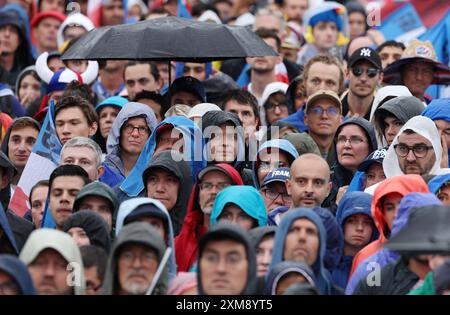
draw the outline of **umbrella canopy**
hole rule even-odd
[[[424,206],[411,209],[411,213],[406,227],[400,231],[397,235],[391,237],[385,246],[391,250],[403,253],[409,253],[414,255],[425,254],[450,254],[450,206],[431,205],[429,206]]]
[[[195,21],[177,17],[163,17],[130,24],[103,27],[93,30],[83,36],[63,54],[62,60],[106,60],[111,59],[167,61],[169,60],[201,63],[216,60],[221,60],[248,57],[265,56],[277,56],[276,52],[260,38],[249,29],[245,27],[231,26]]]

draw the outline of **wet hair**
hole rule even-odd
[[[136,95],[133,101],[135,102],[139,102],[139,100],[146,99],[152,100],[161,106],[160,112],[160,116],[163,118],[165,114],[169,108],[170,107],[165,97],[164,97],[158,93],[145,90],[143,90]]]
[[[220,107],[223,110],[225,110],[226,106],[229,101],[234,101],[242,105],[250,105],[255,116],[259,118],[259,109],[258,102],[254,95],[249,92],[249,91],[241,89],[234,89],[229,91],[228,91],[223,98]]]
[[[84,184],[85,185],[86,185],[91,182],[86,171],[81,167],[77,165],[71,165],[61,165],[54,169],[50,176],[49,181],[49,190],[51,190],[54,180],[58,177],[64,176],[79,177],[83,180]]]
[[[94,108],[90,102],[78,95],[72,95],[68,96],[63,96],[58,102],[55,109],[55,118],[62,109],[74,107],[78,107],[82,112],[86,118],[89,126],[90,124],[90,127],[93,123],[98,122],[98,116]]]
[[[128,67],[133,66],[144,64],[149,65],[150,70],[150,74],[154,77],[155,81],[157,81],[160,79],[160,75],[157,67],[155,62],[149,61],[130,61],[125,65],[124,70],[124,75],[125,77],[125,72]]]
[[[106,251],[102,248],[98,246],[92,245],[88,245],[80,247],[80,251],[84,268],[85,269],[93,267],[97,267],[97,276],[102,283],[103,281],[106,269],[108,257]]]
[[[257,35],[262,39],[266,39],[270,38],[275,39],[278,52],[280,51],[281,47],[281,41],[277,34],[274,30],[271,30],[263,27],[256,30],[255,33]]]
[[[402,49],[402,51],[404,51],[406,47],[405,46],[402,42],[398,42],[394,40],[390,40],[386,41],[379,46],[377,47],[376,52],[379,53],[386,47],[396,47]]]
[[[303,82],[306,82],[308,79],[309,71],[311,67],[314,63],[323,63],[329,65],[334,65],[338,67],[340,73],[339,82],[339,91],[338,95],[344,88],[344,73],[343,71],[341,62],[335,57],[331,55],[327,54],[318,54],[309,60],[306,64],[303,71]]]

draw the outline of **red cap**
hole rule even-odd
[[[66,18],[66,16],[58,12],[55,12],[48,11],[44,12],[41,12],[36,15],[32,20],[30,24],[32,28],[33,28],[38,25],[41,21],[42,19],[50,17],[54,18],[58,20],[62,23]]]

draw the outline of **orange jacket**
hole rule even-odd
[[[371,207],[372,217],[374,218],[375,224],[379,232],[379,238],[366,246],[357,253],[354,258],[349,278],[350,279],[353,273],[361,262],[370,256],[382,249],[382,245],[387,239],[385,232],[387,225],[383,214],[382,199],[389,194],[393,193],[397,193],[404,196],[412,192],[428,193],[429,191],[428,186],[420,175],[403,175],[401,176],[395,176],[382,181],[376,189],[373,196]]]

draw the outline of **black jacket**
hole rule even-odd
[[[410,291],[419,280],[419,278],[416,274],[409,270],[407,264],[408,260],[404,258],[399,258],[398,260],[386,266],[381,269],[379,286],[375,285],[373,286],[369,286],[365,278],[361,280],[353,293],[355,295],[405,295]]]

